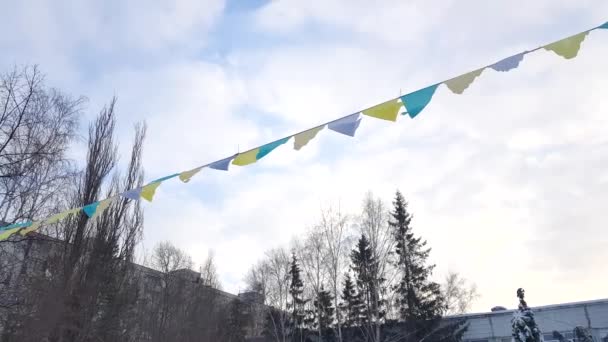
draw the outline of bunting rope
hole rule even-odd
[[[608,22],[599,26],[537,48],[519,53],[500,60],[494,63],[392,99],[357,112],[338,118],[274,141],[195,168],[166,176],[155,180],[145,185],[84,206],[67,210],[36,222],[28,221],[11,224],[0,228],[0,241],[7,239],[16,232],[24,235],[38,230],[41,226],[56,223],[72,215],[82,211],[90,218],[95,218],[110,206],[114,200],[120,197],[133,200],[143,198],[151,203],[157,189],[164,181],[177,177],[184,183],[188,183],[192,177],[205,168],[228,171],[230,165],[244,166],[252,164],[269,154],[275,149],[294,138],[294,149],[299,151],[313,139],[325,128],[353,138],[362,120],[362,115],[393,122],[397,121],[401,107],[405,109],[401,114],[407,115],[412,119],[419,115],[430,102],[438,87],[443,83],[453,94],[462,94],[488,67],[498,72],[508,72],[518,67],[526,55],[542,49],[553,52],[566,59],[572,59],[577,56],[583,42],[590,32],[599,29],[608,29]]]

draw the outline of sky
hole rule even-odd
[[[527,56],[518,69],[504,74],[486,70],[462,96],[440,87],[427,108],[414,120],[402,116],[397,124],[365,117],[354,139],[325,130],[300,151],[294,151],[289,142],[255,164],[226,172],[203,170],[186,185],[175,179],[160,186],[153,203],[146,203],[143,250],[151,250],[158,241],[169,240],[201,263],[213,249],[224,289],[235,293],[244,289],[243,275],[270,248],[285,246],[317,221],[321,208],[339,205],[343,212],[357,214],[368,190],[390,203],[396,189],[402,190],[414,215],[414,232],[429,241],[437,280],[450,269],[475,282],[481,295],[472,310],[484,312],[497,305],[516,307],[515,289],[525,287],[531,306],[607,297],[608,230],[606,226],[608,195],[608,105],[604,82],[608,75],[608,29],[588,35],[577,58],[569,61],[543,49]],[[608,21],[608,1],[498,0],[387,0],[374,2],[359,0],[242,0],[112,1],[25,0],[2,3],[0,13],[0,70],[7,71],[15,65],[39,64],[49,85],[88,99],[83,127],[116,95],[121,156],[126,159],[135,123],[145,120],[149,128],[143,158],[148,181],[213,161],[356,111],[601,24]],[[72,152],[76,159],[83,159],[83,145]]]

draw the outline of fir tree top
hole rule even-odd
[[[524,300],[525,292],[523,288],[519,288],[517,291],[517,296],[519,300],[518,310],[514,312],[512,320],[512,337],[514,342],[543,342],[543,337],[541,332],[535,321],[534,315],[531,309],[527,305],[526,301]]]

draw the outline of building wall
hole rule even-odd
[[[561,333],[567,338],[572,338],[573,331],[576,326],[580,326],[590,330],[595,340],[599,342],[604,342],[604,337],[608,342],[608,299],[560,304],[532,308],[537,322],[547,341],[553,341],[552,332],[557,331]],[[495,312],[454,316],[450,318],[466,318],[469,324],[468,329],[464,335],[465,341],[474,342],[506,342],[511,341],[511,320],[514,310],[506,310]]]
[[[49,276],[45,260],[54,253],[59,253],[65,246],[62,242],[36,233],[36,238],[16,242],[4,243],[0,249],[0,334],[3,330],[3,323],[12,303],[17,301],[19,274],[24,273],[30,275],[44,275]],[[204,287],[205,293],[209,293],[214,299],[214,305],[227,305],[236,299],[244,303],[246,309],[253,317],[251,326],[247,327],[248,336],[258,336],[261,332],[263,321],[258,317],[264,317],[256,312],[266,309],[263,304],[265,299],[254,293],[245,293],[237,295],[203,285],[201,283],[200,273],[185,268],[172,272],[172,276],[180,277],[189,288],[200,286]],[[165,274],[161,272],[142,265],[133,264],[133,279],[139,279],[140,293],[144,302],[151,302],[161,294],[164,287]]]

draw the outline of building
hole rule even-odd
[[[179,269],[166,273],[138,264],[131,264],[129,278],[136,284],[138,291],[138,307],[142,316],[156,312],[154,305],[159,303],[168,285],[169,278],[176,288],[181,289],[180,295],[187,296],[196,292],[207,307],[218,309],[226,308],[238,301],[241,313],[245,316],[251,318],[244,327],[246,336],[251,337],[260,335],[263,328],[264,297],[256,293],[248,292],[233,294],[202,284],[201,273],[188,269]],[[4,243],[0,246],[0,340],[5,330],[5,325],[11,311],[18,306],[24,293],[24,289],[22,280],[37,277],[51,279],[53,275],[48,265],[47,260],[62,253],[66,245],[61,241],[35,232],[31,238],[24,239],[20,238]]]
[[[574,328],[579,327],[586,328],[596,342],[608,342],[608,299],[597,300],[532,307],[536,321],[543,333],[545,342],[559,341],[553,336],[553,331],[557,331],[568,340],[574,340]],[[511,342],[511,319],[515,310],[507,310],[497,306],[492,312],[458,315],[449,318],[465,318],[468,322],[468,328],[464,335],[464,342]]]

